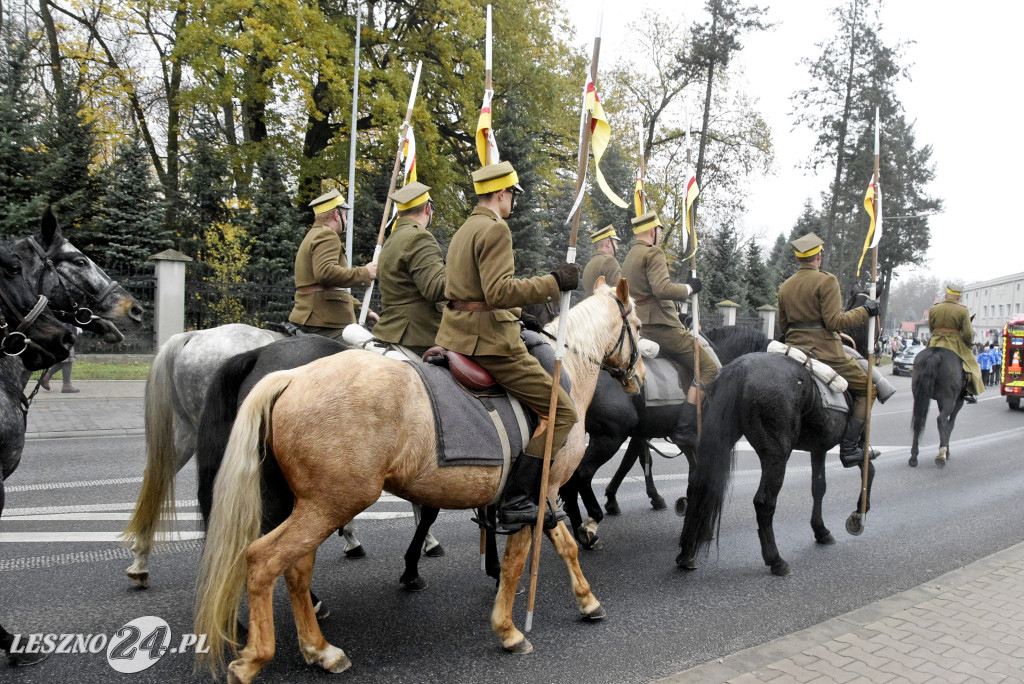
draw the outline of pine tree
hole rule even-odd
[[[36,230],[45,200],[40,196],[37,175],[45,159],[40,151],[39,122],[42,118],[41,109],[32,101],[29,85],[29,46],[27,41],[11,37],[8,23],[0,40],[0,237],[8,238],[31,234]]]
[[[180,215],[180,232],[178,249],[194,258],[199,257],[207,241],[206,232],[212,225],[229,222],[232,217],[227,203],[231,195],[231,175],[227,156],[219,147],[217,124],[210,115],[200,115],[194,123],[192,134],[192,147],[187,155],[182,186],[184,207]]]
[[[698,256],[699,270],[698,275],[702,278],[703,290],[700,296],[702,317],[707,317],[713,312],[716,304],[724,300],[729,300],[741,305],[746,301],[746,289],[744,281],[744,261],[735,227],[730,221],[715,230],[708,232],[706,237],[700,236]]]
[[[258,189],[253,199],[253,212],[248,230],[252,240],[250,260],[253,272],[270,283],[286,281],[292,276],[295,255],[306,228],[304,213],[294,207],[287,191],[279,157],[273,154],[266,154],[258,164]]]
[[[81,114],[77,92],[68,90],[56,102],[53,120],[44,138],[46,152],[43,167],[38,174],[40,190],[61,218],[65,229],[72,233],[89,222],[95,209],[95,204],[101,192],[99,179],[90,170],[91,160],[95,157],[96,141],[94,128]]]
[[[748,244],[745,262],[745,279],[746,291],[745,303],[748,311],[755,311],[758,307],[766,305],[776,305],[776,299],[770,271],[764,259],[760,248],[756,241],[751,240]]]

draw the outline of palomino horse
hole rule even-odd
[[[215,487],[213,509],[197,587],[196,632],[209,635],[209,653],[201,657],[216,671],[223,663],[225,641],[234,644],[240,595],[247,579],[250,618],[247,645],[229,668],[230,681],[249,683],[272,657],[275,649],[272,592],[276,579],[284,572],[304,659],[336,673],[351,666],[343,651],[327,643],[319,629],[308,591],[316,550],[325,538],[375,501],[384,490],[425,506],[457,509],[476,508],[493,500],[501,479],[500,466],[437,467],[436,440],[430,400],[416,370],[408,364],[361,351],[347,351],[295,369],[268,375],[252,390],[240,408]],[[617,368],[633,393],[639,390],[645,371],[635,345],[637,320],[623,279],[614,292],[605,285],[570,311],[564,371],[572,381],[572,398],[581,417],[585,414],[602,365]],[[511,608],[530,543],[531,531],[527,526],[509,537],[491,623],[506,650],[527,653],[533,648],[512,621]],[[271,450],[294,496],[294,508],[284,523],[259,538],[262,507],[259,464]],[[601,619],[605,613],[578,566],[577,547],[563,522],[547,533],[566,564],[580,611],[589,619]],[[573,427],[566,445],[554,456],[546,498],[553,500],[582,457],[585,437],[582,420]]]
[[[920,352],[914,361],[912,380],[913,407],[912,422],[913,439],[909,466],[914,467],[918,466],[919,438],[926,420],[931,400],[937,400],[939,412],[937,419],[940,441],[940,447],[934,463],[939,467],[943,467],[950,456],[949,443],[956,417],[964,402],[963,392],[967,382],[961,358],[953,350],[940,347],[933,347]]]

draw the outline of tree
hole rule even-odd
[[[730,221],[715,229],[708,231],[699,244],[702,268],[700,272],[703,288],[700,298],[702,307],[701,316],[706,317],[712,313],[716,304],[724,300],[730,300],[742,305],[747,299],[746,284],[744,278],[744,262],[743,253],[735,226]]]
[[[745,308],[749,311],[755,311],[758,307],[766,305],[776,305],[776,294],[777,288],[773,287],[771,273],[763,258],[760,247],[754,239],[748,242],[745,258],[744,278],[745,292]]]
[[[248,229],[252,241],[251,262],[253,272],[259,274],[269,282],[288,281],[292,274],[295,255],[306,227],[307,212],[302,212],[293,206],[286,188],[280,160],[275,154],[267,153],[258,165],[259,184],[253,198],[253,211]]]
[[[44,138],[45,151],[43,167],[37,172],[39,191],[55,209],[66,227],[76,231],[91,219],[95,203],[100,193],[100,188],[97,177],[92,173],[90,166],[96,155],[94,127],[85,118],[80,108],[77,93],[67,89],[56,103],[55,117]]]
[[[42,109],[35,102],[28,84],[30,80],[30,46],[29,41],[13,34],[17,27],[8,22],[4,27],[0,44],[0,237],[7,238],[30,234],[36,230],[44,201],[40,196],[37,175],[43,167],[45,157],[41,150],[40,131]]]

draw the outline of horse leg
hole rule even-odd
[[[434,537],[430,531],[430,527],[436,519],[438,511],[435,511],[432,521],[427,525],[423,545],[423,551],[426,556],[431,557],[441,557],[445,555],[445,552],[439,541]],[[418,504],[412,504],[416,525],[419,526],[422,516],[422,511],[423,507]]]
[[[496,506],[487,506],[485,516],[490,525],[485,534],[485,543],[486,547],[485,558],[485,570],[487,575],[500,582],[501,572],[501,566],[498,557],[495,529],[497,520]]]
[[[596,468],[589,468],[582,472],[578,469],[574,476],[577,477],[579,497],[588,513],[588,518],[582,528],[576,527],[577,539],[582,535],[589,541],[583,545],[585,549],[603,549],[603,544],[600,540],[597,533],[600,524],[604,517],[604,512],[593,489],[593,478],[596,473]]]
[[[338,535],[343,537],[345,541],[344,553],[348,559],[358,559],[366,557],[366,553],[360,542],[356,537],[353,524],[349,523],[342,527],[338,531]]]
[[[658,511],[667,509],[667,504],[656,488],[652,469],[653,461],[648,443],[644,440],[631,440],[630,444],[627,450],[634,447],[634,441],[639,443],[637,448],[639,449],[639,460],[644,474],[645,480],[646,493],[649,498],[653,509]]]
[[[512,609],[519,581],[522,575],[527,555],[529,551],[533,530],[532,526],[527,526],[509,536],[506,545],[504,561],[501,568],[499,584],[491,617],[492,628],[501,641],[503,647],[512,653],[525,654],[532,652],[533,647],[523,634],[516,627],[512,618]]]
[[[567,528],[562,521],[553,529],[545,531],[547,535],[554,545],[556,550],[565,563],[569,573],[573,591],[582,615],[589,620],[599,620],[606,617],[606,613],[592,592],[589,583],[584,576],[578,561],[578,549]]]
[[[825,472],[826,451],[813,451],[811,455],[812,478],[811,483],[813,502],[811,524],[815,539],[820,544],[834,544],[836,540],[824,523],[822,513],[822,502],[827,488]]]
[[[868,465],[868,471],[867,486],[865,498],[865,515],[870,509],[870,495],[875,473],[875,468],[872,461],[869,460]],[[861,496],[858,496],[856,502],[854,514],[859,514],[861,507]],[[863,481],[863,463],[860,463],[859,466],[861,474],[861,481]]]
[[[592,543],[587,530],[583,523],[582,515],[579,506],[579,500],[581,492],[579,480],[579,470],[577,469],[570,477],[568,481],[559,488],[559,496],[562,501],[561,507],[566,513],[569,519],[571,528],[575,531],[577,541],[585,548],[591,548]]]
[[[329,672],[339,673],[349,668],[351,663],[342,650],[328,644],[319,628],[310,590],[310,582],[315,560],[315,551],[300,560],[293,566],[285,570],[285,577],[297,630],[300,651],[308,665],[317,664]]]
[[[951,403],[949,399],[939,400],[939,415],[937,419],[940,441],[940,446],[936,461],[937,467],[944,467],[945,463],[949,458],[949,443],[956,416],[963,404],[962,395]]]
[[[777,503],[777,497],[783,483],[786,461],[783,457],[773,458],[774,462],[766,464],[766,458],[761,457],[762,475],[757,492],[753,501],[758,525],[758,533],[761,544],[763,560],[771,569],[772,574],[779,576],[788,576],[791,572],[788,563],[781,558],[775,540],[773,526],[773,518]]]
[[[606,500],[605,509],[609,515],[620,515],[621,511],[616,499],[616,495],[619,487],[638,458],[638,452],[630,450],[627,445],[627,449],[620,464],[613,475],[605,490]],[[620,441],[608,455],[605,460],[610,459],[621,445]]]
[[[413,538],[404,556],[406,567],[399,581],[403,589],[412,592],[416,592],[424,590],[428,584],[420,576],[418,572],[418,565],[420,554],[430,527],[436,519],[439,512],[438,508],[427,506],[421,507],[414,505],[414,509],[419,507],[420,515]]]

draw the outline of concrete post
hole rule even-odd
[[[736,326],[736,316],[739,305],[736,303],[729,300],[724,300],[716,304],[716,306],[721,316],[723,326]]]
[[[769,340],[774,339],[775,331],[776,309],[773,305],[765,305],[757,308],[758,315],[761,323],[761,330]]]
[[[169,249],[148,258],[155,262],[156,296],[154,315],[154,329],[156,346],[158,350],[171,336],[184,331],[185,309],[185,264],[193,259],[175,250]]]

